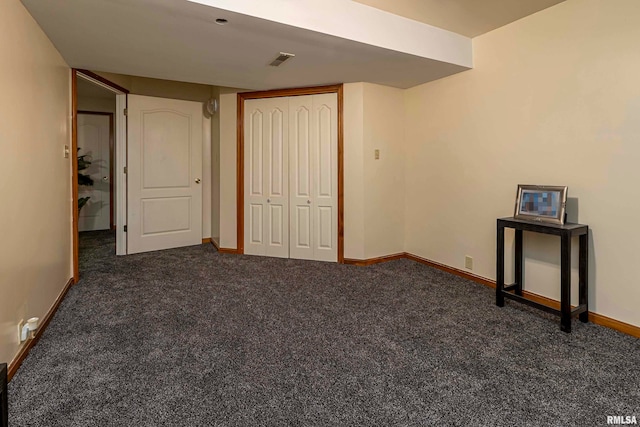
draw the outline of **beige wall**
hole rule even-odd
[[[211,86],[200,84],[166,80],[126,75],[97,71],[98,74],[130,91],[132,94],[177,99],[200,102],[206,102],[211,96]]]
[[[70,143],[70,69],[48,39],[18,0],[5,0],[0,3],[0,137],[2,180],[0,184],[2,237],[0,248],[0,362],[10,362],[20,349],[17,330],[18,321],[35,316],[42,318],[52,306],[71,276],[71,159],[63,157],[63,146]]]
[[[364,171],[363,177],[364,197],[364,258],[369,259],[404,252],[404,207],[405,203],[404,142],[404,90],[374,84],[364,83],[363,102],[363,157]],[[375,160],[374,151],[379,149],[379,159]],[[345,163],[345,170],[351,170],[351,166]],[[352,191],[348,197],[358,197]]]
[[[402,146],[404,131],[404,99],[402,90],[368,83],[344,84],[344,183],[345,259],[363,259],[404,252],[404,159]],[[236,118],[237,92],[221,93],[220,130],[220,169],[221,173],[220,206],[221,217],[220,245],[224,248],[236,248]],[[380,160],[374,160],[374,149],[381,150]]]
[[[640,57],[638,53],[640,2],[633,0],[570,0],[474,39],[475,69],[407,90],[406,94],[406,191],[406,248],[409,252],[461,269],[466,255],[474,257],[474,273],[495,279],[495,218],[512,215],[517,183],[569,185],[569,197],[577,199],[579,221],[590,225],[592,231],[590,253],[590,310],[635,325],[640,325],[640,288],[637,284],[638,244],[640,232],[631,225],[640,215],[638,193],[640,149]],[[559,299],[559,242],[552,237],[526,235],[525,288],[549,297]]]
[[[77,107],[79,111],[102,112],[111,113],[115,113],[116,103],[115,93],[111,99],[107,98],[83,96],[78,90],[77,97]]]
[[[365,199],[364,174],[364,83],[351,83],[343,85],[344,145],[344,219],[344,257],[348,259],[365,259]]]
[[[213,87],[206,85],[133,76],[102,72],[98,71],[97,73],[112,82],[130,91],[131,94],[184,100],[204,103],[211,98]],[[203,174],[202,178],[203,198],[203,213],[202,238],[212,237],[212,163],[212,153],[211,149],[212,137],[212,126],[211,119],[203,117]]]
[[[236,137],[237,133],[236,129],[237,113],[237,93],[220,93],[220,211],[220,247],[233,249],[237,248],[236,187]]]

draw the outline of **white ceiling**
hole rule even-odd
[[[471,63],[471,44],[469,38],[347,0],[160,0],[21,0],[71,67],[154,78],[259,90],[364,81],[402,88],[410,87],[466,70]],[[423,3],[467,5],[472,12],[478,9],[471,4],[489,2],[493,4],[534,3],[543,4],[554,3],[560,0],[391,0],[361,0],[370,3],[413,3],[414,9],[422,11],[417,5]],[[296,57],[277,68],[267,66],[281,51],[295,53]],[[343,21],[328,22],[324,17],[337,7],[343,7],[353,15],[342,15]],[[303,14],[312,25],[305,27],[287,25]],[[250,16],[246,11],[263,6],[267,14]],[[223,27],[214,23],[216,18],[225,18],[230,22]],[[325,32],[306,30],[332,26],[334,30]],[[387,40],[395,43],[393,50]],[[372,18],[367,27],[366,18]]]
[[[353,0],[367,5],[470,37],[475,37],[562,2],[566,0]]]
[[[345,82],[366,81],[403,88],[410,87],[468,69],[464,66],[438,61],[258,18],[181,0],[21,0],[71,67],[170,80],[261,90],[267,89],[309,86]],[[295,53],[296,57],[277,68],[267,66],[281,51]],[[216,18],[227,18],[230,24],[221,26],[214,23]]]

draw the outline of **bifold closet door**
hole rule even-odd
[[[289,258],[289,232],[288,149],[288,98],[270,98],[245,101],[244,126],[245,175],[244,182],[244,214],[245,254]]]
[[[337,131],[337,94],[331,94],[291,97],[289,103],[289,172],[290,204],[290,258],[337,262]]]

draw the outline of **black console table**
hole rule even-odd
[[[505,297],[551,313],[561,317],[561,330],[565,332],[571,332],[571,317],[578,315],[581,322],[588,322],[588,225],[569,223],[563,225],[528,221],[508,217],[497,220],[496,292],[496,305],[503,308]],[[526,298],[522,295],[523,283],[523,231],[528,231],[560,236],[561,246],[561,297],[560,310],[541,304]],[[511,228],[515,230],[515,284],[504,286],[504,228]],[[571,310],[571,238],[579,235],[579,305]]]

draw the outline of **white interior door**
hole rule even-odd
[[[78,198],[90,197],[79,213],[78,224],[79,231],[105,230],[111,229],[110,184],[110,145],[112,136],[111,119],[109,115],[79,113],[77,119],[77,138],[79,150],[78,155],[87,155],[86,159],[92,162],[88,168],[78,172],[90,177],[93,181],[93,186],[78,186]]]
[[[128,160],[127,253],[134,253],[201,244],[202,234],[202,191],[201,187],[202,159],[202,104],[195,102],[134,95],[128,95]]]
[[[289,199],[288,176],[288,98],[269,98],[245,101],[244,130],[245,171],[244,190],[245,197],[244,218],[245,254],[289,258]]]
[[[290,159],[291,219],[290,258],[337,262],[337,118],[337,94],[322,94],[310,96],[292,97],[290,101]]]
[[[290,248],[290,257],[300,259],[314,259],[314,249],[313,242],[314,238],[313,225],[314,221],[312,201],[313,195],[312,189],[314,178],[312,172],[312,137],[311,133],[312,103],[312,96],[299,96],[291,99],[289,112],[290,154],[290,217],[291,221]]]

